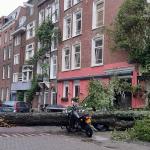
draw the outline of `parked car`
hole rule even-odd
[[[30,110],[30,106],[27,102],[17,101],[6,101],[1,105],[0,110],[0,112],[29,112]]]
[[[48,105],[46,108],[46,112],[65,112],[66,111],[66,107],[65,107],[62,105]]]

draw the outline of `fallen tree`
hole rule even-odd
[[[18,126],[36,126],[36,125],[40,126],[49,125],[58,126],[67,124],[67,115],[62,113],[0,113],[0,118],[3,118],[3,122],[5,120],[8,124],[12,124]],[[108,126],[108,127],[117,129],[122,130],[124,129],[133,127],[135,120],[140,119],[141,119],[144,117],[150,117],[150,112],[148,111],[126,111],[128,112],[122,111],[119,111],[115,112],[98,112],[92,115],[92,117],[93,123],[97,123]]]

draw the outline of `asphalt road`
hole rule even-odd
[[[88,138],[83,134],[78,133],[77,135],[72,134],[68,135],[65,131],[60,131],[59,133],[59,129],[54,128],[50,130],[42,127],[34,129],[32,128],[24,128],[20,127],[19,129],[16,128],[12,129],[8,129],[8,130],[0,128],[0,150],[150,150],[150,144],[148,143],[141,143],[143,142],[137,143],[115,142],[110,140],[110,133],[95,133],[93,137],[94,138]]]

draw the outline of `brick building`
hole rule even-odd
[[[119,76],[119,78],[127,79],[133,85],[137,85],[137,78],[138,74],[136,68],[133,64],[129,64],[127,58],[127,53],[124,51],[120,51],[112,52],[110,48],[110,40],[108,35],[106,34],[105,29],[110,26],[113,22],[119,8],[123,2],[123,0],[62,0],[60,2],[61,10],[60,27],[63,32],[63,41],[59,48],[58,59],[58,85],[57,102],[66,106],[71,105],[72,98],[79,97],[82,101],[86,98],[88,90],[88,83],[91,78],[95,78],[100,80],[105,83],[108,83],[111,78],[114,74]],[[133,99],[131,94],[126,97],[125,101],[127,101],[126,107],[142,107],[144,102],[134,98]]]
[[[138,81],[138,70],[134,64],[128,64],[127,53],[124,51],[120,51],[112,52],[110,45],[111,42],[109,37],[105,31],[113,22],[120,6],[124,0],[28,0],[24,5],[24,7],[18,7],[16,10],[6,17],[0,17],[0,68],[1,72],[0,77],[0,86],[1,100],[17,100],[17,96],[20,92],[24,94],[24,100],[26,100],[26,91],[31,88],[31,81],[34,75],[40,76],[43,72],[41,65],[46,62],[46,63],[50,64],[47,70],[49,77],[47,80],[42,79],[38,84],[41,90],[36,93],[33,102],[33,107],[38,107],[42,104],[56,104],[71,105],[72,98],[78,97],[82,100],[84,100],[88,93],[88,84],[90,79],[93,78],[98,79],[105,83],[109,82],[114,74],[123,79],[127,79],[132,85],[136,85]],[[57,41],[53,40],[49,53],[45,55],[45,60],[39,60],[36,66],[28,65],[27,62],[38,50],[41,45],[37,39],[35,33],[36,28],[48,17],[50,17],[56,28],[59,27],[62,34],[62,42],[58,45]],[[144,101],[137,99],[130,94],[126,95],[127,107],[144,107]]]

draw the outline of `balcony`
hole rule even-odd
[[[11,91],[22,91],[29,90],[31,87],[31,82],[30,81],[28,82],[23,82],[19,81],[19,82],[12,83],[11,86]]]
[[[18,24],[15,30],[12,34],[12,36],[16,35],[16,34],[25,32],[26,30],[26,23],[24,23],[24,24],[20,26]]]

